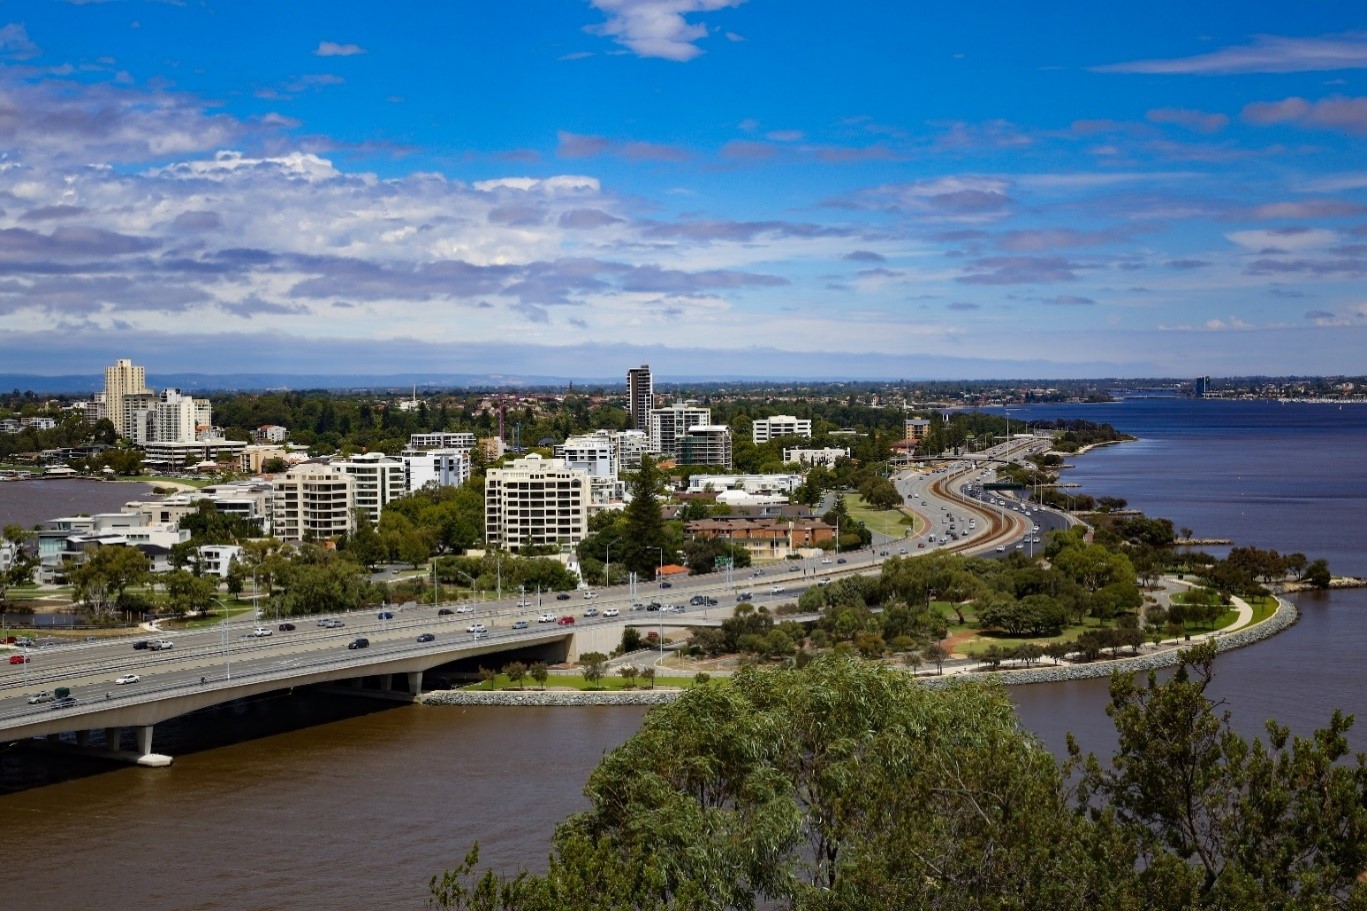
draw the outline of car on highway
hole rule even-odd
[[[586,618],[591,618],[597,616],[599,613],[598,609],[591,607],[585,610],[583,616]]]
[[[836,560],[837,564],[846,564],[847,560],[844,558],[840,558]]]
[[[140,678],[137,674],[131,673],[127,673],[118,677],[113,681],[117,685],[124,685],[133,684],[139,682]]]
[[[350,642],[347,646],[348,650],[356,650],[366,648],[370,645],[368,638],[362,637],[358,637]]]
[[[667,589],[672,588],[672,584],[668,581],[663,581],[658,584],[661,589]]]
[[[248,635],[249,638],[264,638],[272,635],[272,630],[267,627],[261,626],[256,626]]]
[[[476,610],[473,605],[463,604],[456,607],[456,613],[463,614],[472,613]]]
[[[565,592],[561,592],[556,595],[556,600],[560,601],[564,601],[569,600],[571,596]]]
[[[449,616],[455,613],[452,609],[448,608],[440,608],[437,612],[437,616]]]
[[[10,656],[9,663],[13,665],[24,664],[31,662],[29,656],[22,654],[15,654]]]
[[[78,702],[77,698],[69,695],[54,699],[51,705],[51,710],[56,710],[68,708],[76,706]]]
[[[747,602],[752,601],[753,597],[752,593],[747,592],[743,592],[738,594],[736,598],[736,602]]]
[[[817,584],[824,587],[830,585],[832,581],[830,577],[822,577]]]
[[[829,558],[823,558],[820,562],[824,565],[832,564],[832,560]]]
[[[482,623],[472,623],[467,628],[467,632],[474,634],[483,633],[487,633],[488,631],[486,626]]]
[[[174,644],[171,640],[163,639],[156,639],[148,641],[148,649],[152,651],[168,650],[173,648]]]
[[[428,632],[430,633],[423,633],[416,637],[416,642],[423,643],[435,641],[435,634]]]
[[[632,604],[629,609],[632,611],[645,611],[645,604],[638,602]]]
[[[603,617],[615,617],[619,616],[619,610],[616,608],[608,608],[603,611]]]
[[[598,597],[598,594],[594,591],[588,590],[583,593],[583,599],[592,599]]]
[[[557,618],[554,614],[548,613],[542,613],[538,618],[538,623],[552,623],[556,622]]]
[[[575,618],[571,615],[566,615],[561,617],[556,621],[558,625],[573,625],[575,622]]]
[[[377,614],[377,619],[382,620],[394,620],[394,614],[389,611],[382,611]]]
[[[132,646],[133,650],[145,650],[148,648],[149,644],[148,640],[140,640],[134,642]]]
[[[278,630],[286,632],[295,631],[297,627],[294,623],[288,622],[279,623]]]
[[[521,619],[514,622],[511,627],[513,629],[525,629],[529,627],[528,620]]]
[[[50,691],[42,691],[27,696],[27,703],[33,705],[53,701],[54,697]]]
[[[680,613],[686,612],[686,608],[685,605],[679,604],[675,604],[668,609],[673,612]]]
[[[784,586],[780,585],[773,585],[770,589],[770,594],[777,594],[782,593],[786,590]]]
[[[705,602],[705,596],[698,594],[700,595],[695,595],[690,599],[689,604],[693,606],[702,606]]]

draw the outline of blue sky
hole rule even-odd
[[[0,372],[91,373],[115,357],[131,357],[154,372],[495,373],[614,377],[645,361],[663,378],[720,374],[945,378],[1367,373],[1367,8],[1348,3],[940,4],[934,10],[876,0],[530,0],[436,3],[0,0]]]

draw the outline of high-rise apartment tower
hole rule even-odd
[[[637,368],[630,368],[627,372],[627,408],[632,420],[634,429],[645,431],[649,429],[649,417],[653,404],[653,384],[651,372],[648,364]]]

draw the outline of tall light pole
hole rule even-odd
[[[223,610],[223,619],[221,624],[222,634],[222,642],[225,661],[225,675],[227,680],[231,680],[230,642],[228,634],[228,612],[226,603],[220,598],[216,598]]]
[[[610,556],[612,544],[616,542],[609,541],[606,545],[605,565],[604,576],[604,587],[610,586]]]

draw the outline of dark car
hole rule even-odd
[[[55,699],[50,706],[52,710],[64,709],[76,706],[78,702],[77,698],[69,695]]]
[[[672,588],[672,583],[667,581],[663,581],[659,583],[659,587],[663,589],[667,589]]]
[[[420,643],[431,642],[435,640],[435,634],[431,633],[424,633],[417,636],[416,641]]]
[[[661,610],[661,604],[652,602],[646,606],[646,610],[652,612],[657,612]]]
[[[747,592],[743,592],[738,594],[736,598],[737,602],[746,602],[751,601],[753,597],[752,593]]]
[[[146,640],[141,640],[134,642],[132,646],[134,650],[146,650],[149,646],[149,642]]]
[[[845,558],[840,558],[836,560],[837,564],[844,564],[847,562]]]
[[[381,611],[377,616],[378,619],[383,620],[394,620],[394,613],[387,611]]]
[[[296,624],[288,622],[284,622],[279,624],[278,629],[281,631],[294,631],[296,628]]]
[[[564,601],[565,600],[570,600],[570,596],[568,593],[562,592],[556,595],[556,600]]]
[[[437,616],[447,616],[454,615],[454,611],[449,608],[440,608],[437,612]]]
[[[347,647],[350,650],[362,649],[368,647],[370,643],[368,639],[363,637],[359,637],[350,642]]]

